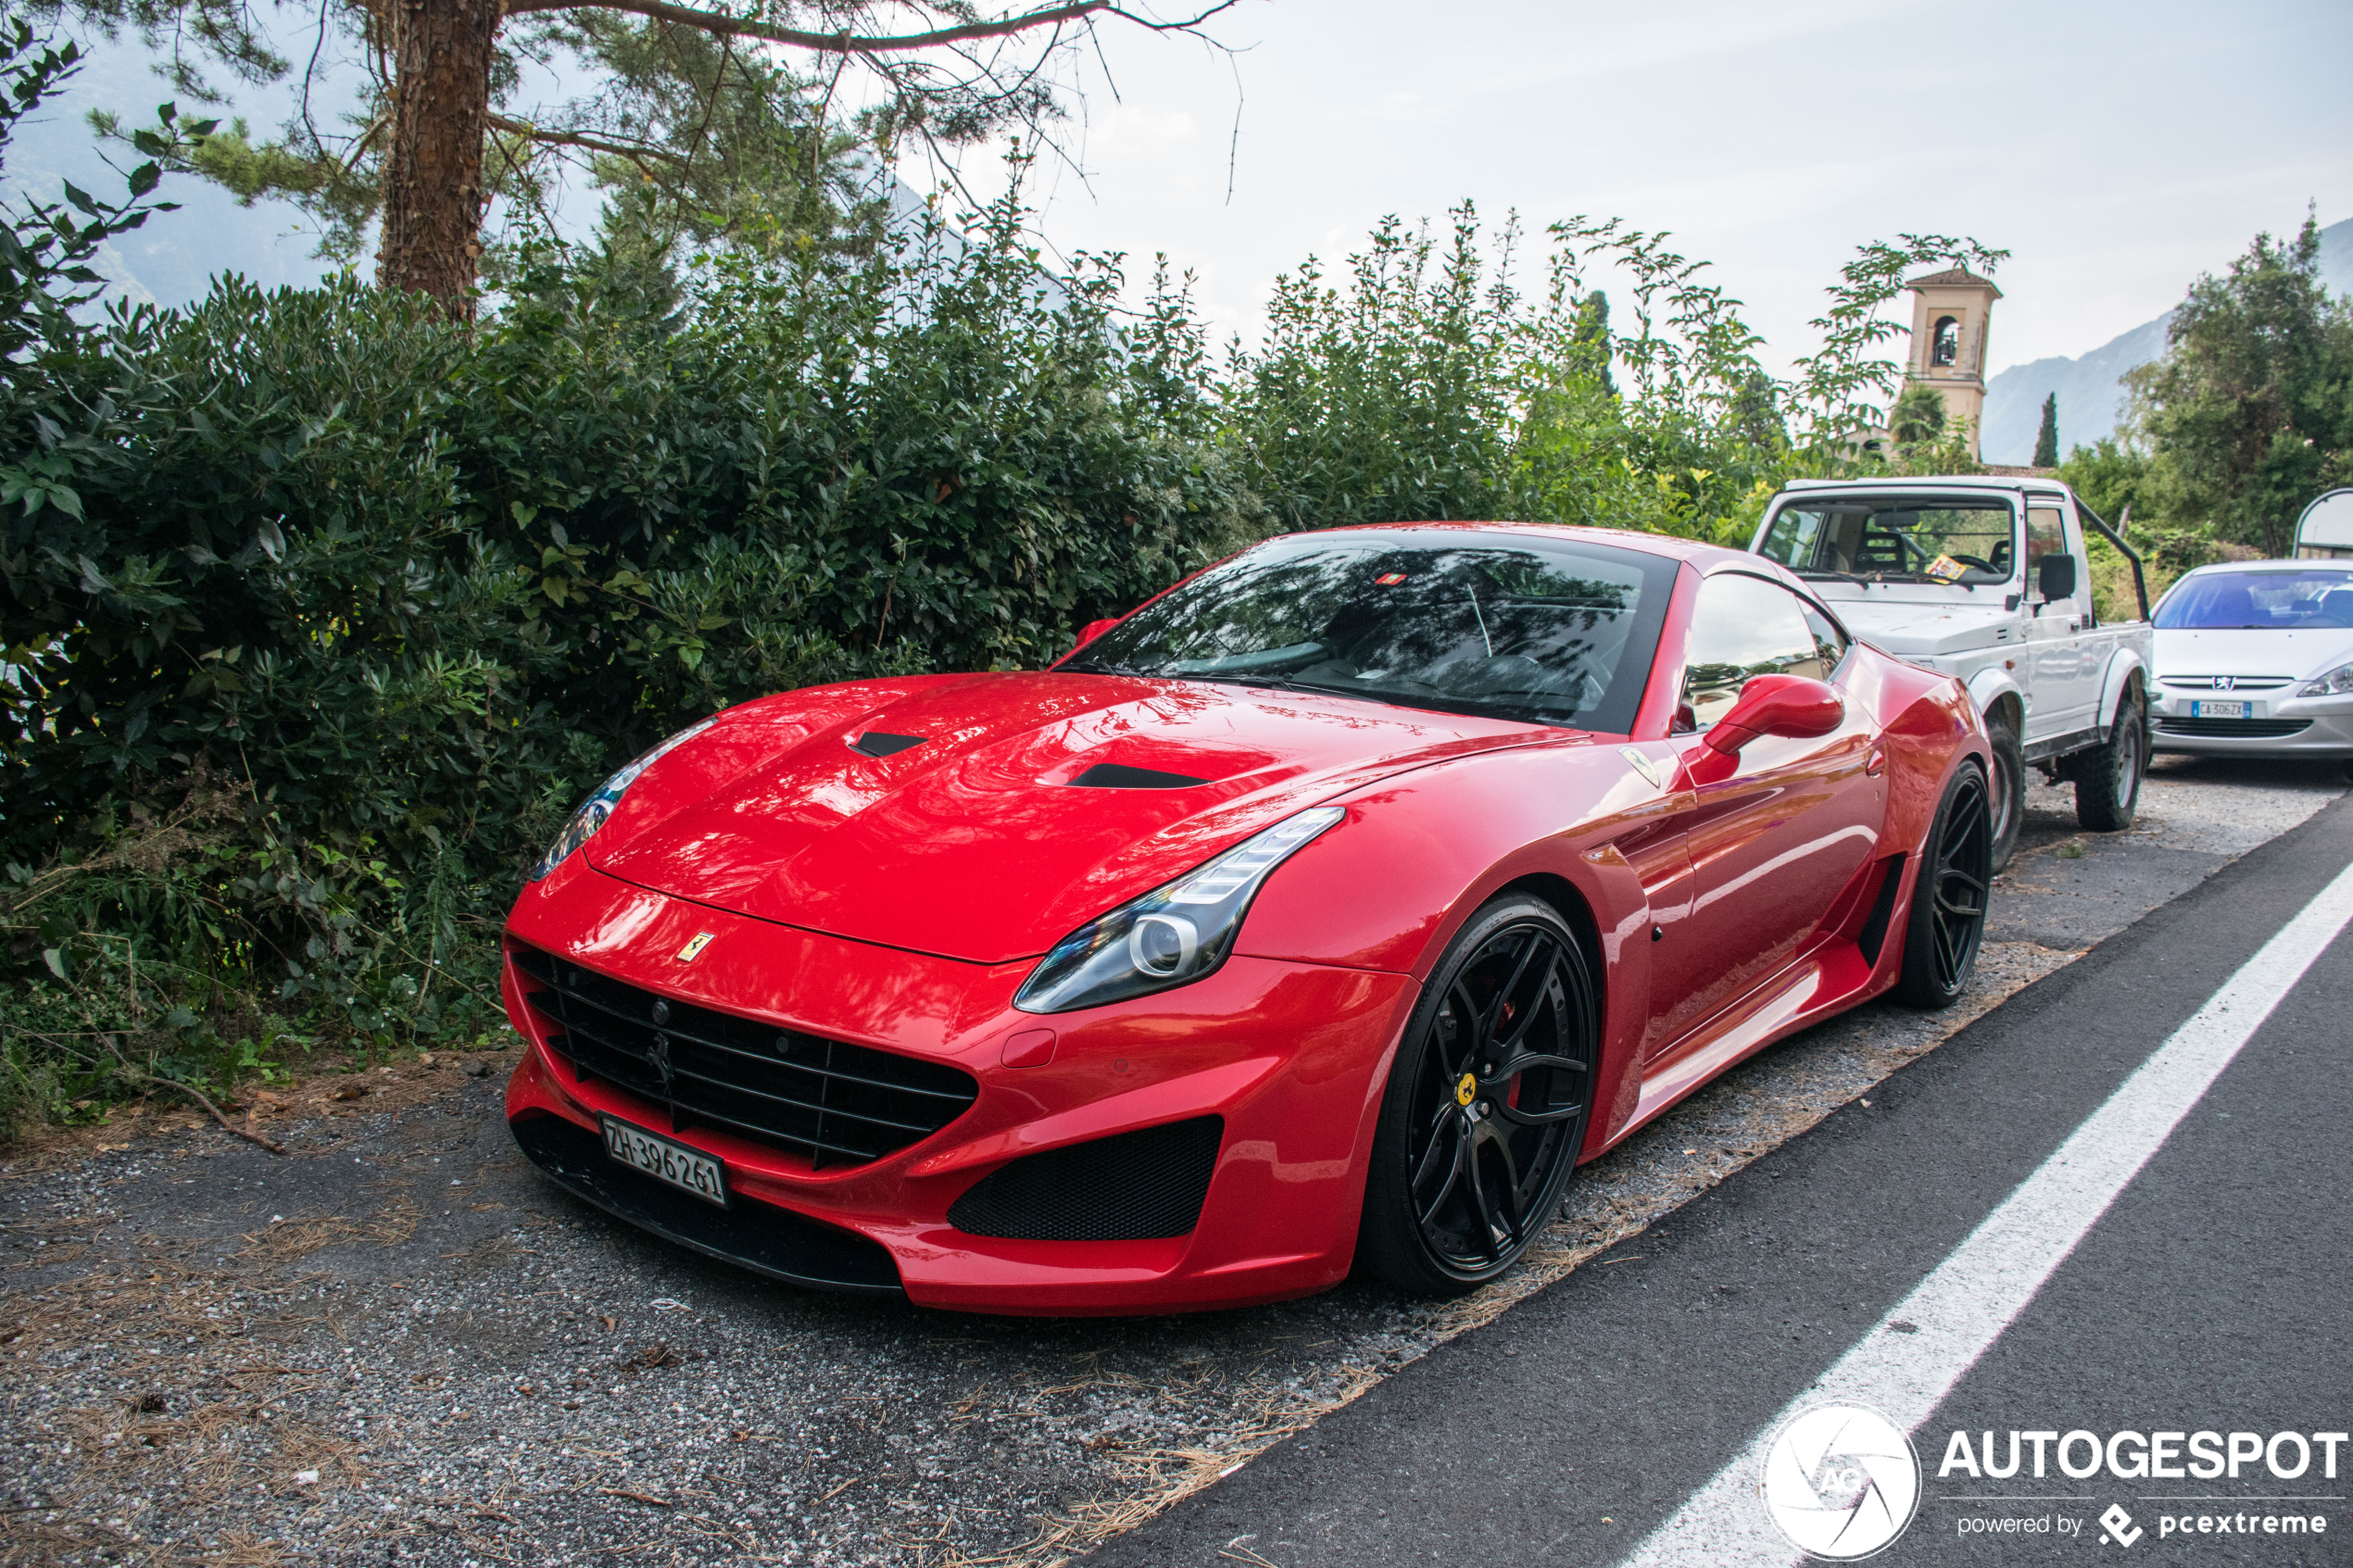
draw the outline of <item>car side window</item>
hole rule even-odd
[[[2035,587],[2039,561],[2045,555],[2068,553],[2061,511],[2054,505],[2030,505],[2027,514],[2026,565],[2026,585],[2031,596],[2038,593]]]
[[[1838,660],[1808,622],[1806,608],[1799,597],[1780,585],[1745,574],[1723,573],[1706,579],[1700,586],[1685,650],[1682,692],[1675,727],[1680,733],[1708,728],[1731,709],[1747,679],[1763,673],[1787,673],[1825,680]],[[1824,620],[1820,630],[1836,639],[1836,632]]]
[[[1801,610],[1819,653],[1827,680],[1829,671],[1834,671],[1843,661],[1850,644],[1849,639],[1813,606],[1801,602]]]

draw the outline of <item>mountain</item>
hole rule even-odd
[[[1982,451],[1986,462],[2024,465],[2031,459],[2044,399],[2056,392],[2061,452],[2113,433],[2123,411],[2124,392],[2118,380],[2125,371],[2162,356],[2171,310],[2076,358],[2049,358],[2008,368],[1989,380],[1982,436]],[[2331,294],[2353,294],[2353,219],[2322,230],[2321,274]]]

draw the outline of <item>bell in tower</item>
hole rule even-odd
[[[1906,382],[1933,387],[1944,399],[1948,430],[1956,420],[1966,420],[1968,446],[1972,458],[1978,457],[1985,391],[1985,369],[1991,305],[2002,295],[1994,283],[1958,265],[1911,281],[1906,286],[1915,295],[1915,313]]]

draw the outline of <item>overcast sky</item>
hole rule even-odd
[[[1241,0],[1209,26],[1235,56],[1114,20],[1101,24],[1101,63],[1083,55],[1076,117],[1062,131],[1086,178],[1049,160],[1038,169],[1045,232],[1058,249],[1126,250],[1139,278],[1156,249],[1200,274],[1200,300],[1220,329],[1255,332],[1273,279],[1312,252],[1336,262],[1385,214],[1437,220],[1466,196],[1494,220],[1516,207],[1529,230],[1579,212],[1668,231],[1746,306],[1776,367],[1807,349],[1823,287],[1858,244],[1909,230],[1968,234],[2011,252],[1992,328],[1992,368],[2091,349],[2173,306],[2199,270],[2222,269],[2259,230],[2291,231],[2313,202],[2324,225],[2353,214],[2353,0],[2009,4],[1924,7],[1839,0],[1556,0],[1409,5],[1400,0]],[[223,193],[178,179],[170,192],[188,206],[120,242],[125,262],[175,304],[224,267],[270,284],[318,276],[297,213],[280,203],[240,211]],[[129,50],[109,50],[10,155],[6,181],[54,191],[59,175],[106,182],[79,111],[94,102],[140,119],[164,92]],[[259,132],[282,117],[283,90],[248,106]],[[296,29],[301,6],[265,13]],[[585,226],[593,204],[565,204]]]
[[[1992,367],[2085,351],[2172,307],[2196,272],[2222,268],[2260,230],[2291,231],[2313,202],[2323,225],[2353,213],[2353,4],[2240,0],[2236,4],[2003,2],[1932,7],[1834,0],[1552,0],[1411,5],[1398,0],[1244,0],[1210,26],[1238,58],[1107,22],[1100,33],[1117,98],[1093,70],[1082,124],[1065,128],[1088,179],[1047,170],[1046,231],[1060,247],[1165,251],[1201,276],[1201,299],[1222,326],[1252,331],[1273,278],[1311,252],[1337,259],[1385,213],[1437,219],[1466,195],[1495,219],[1516,207],[1530,228],[1579,212],[1673,231],[1686,255],[1708,258],[1781,360],[1806,348],[1823,287],[1858,243],[1905,231],[1964,233],[2011,251],[1992,327]]]

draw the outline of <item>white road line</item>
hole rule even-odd
[[[1769,1438],[1793,1416],[1819,1403],[1850,1402],[1876,1408],[1907,1431],[1916,1430],[2022,1310],[2313,963],[2353,919],[2353,866],[2342,872],[2244,965],[1949,1256],[1813,1385],[1766,1424],[1732,1461],[1622,1561],[1625,1568],[1748,1568],[1806,1561],[1769,1523],[1756,1485]],[[1897,1320],[1917,1325],[1917,1332],[1891,1333]]]

